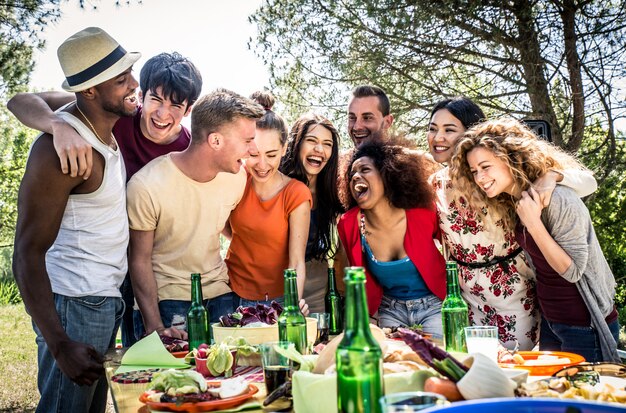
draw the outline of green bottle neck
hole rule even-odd
[[[285,275],[285,283],[284,287],[285,293],[285,308],[293,307],[298,308],[298,301],[297,280],[295,275]]]
[[[446,277],[447,275],[447,296],[461,297],[460,287],[458,281],[458,272],[456,267],[452,268],[448,267]]]
[[[192,304],[198,304],[202,305],[203,300],[202,289],[200,279],[200,275],[192,274],[191,291],[191,296]]]
[[[336,294],[337,294],[336,281],[335,272],[333,268],[329,268],[328,271],[328,280],[327,295]]]
[[[369,315],[367,306],[365,286],[364,281],[354,281],[350,280],[346,282],[346,295],[345,318],[345,331],[346,336],[351,334],[371,336],[369,326]]]

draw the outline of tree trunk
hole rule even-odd
[[[552,130],[552,137],[554,144],[560,146],[564,145],[563,137],[561,127],[558,122],[554,108],[550,99],[550,94],[544,68],[545,63],[543,59],[533,16],[532,4],[524,0],[518,0],[513,8],[513,12],[516,16],[519,33],[518,42],[523,71],[523,75],[528,87],[528,93],[532,109],[534,115],[549,122]]]
[[[566,150],[576,153],[582,142],[585,124],[584,94],[581,71],[581,64],[577,50],[577,41],[575,23],[576,5],[574,1],[570,0],[563,1],[563,8],[560,13],[563,24],[564,38],[564,48],[567,67],[569,75],[571,94],[573,115],[572,126],[572,134],[565,146]]]

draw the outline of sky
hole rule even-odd
[[[80,9],[78,0],[62,1],[62,16],[57,23],[48,25],[45,29],[46,48],[35,53],[36,66],[31,76],[30,86],[39,90],[60,90],[64,76],[57,59],[56,50],[65,39],[86,27],[93,26],[101,27],[113,37],[128,51],[142,52],[142,57],[134,66],[134,74],[138,79],[140,70],[147,59],[159,53],[176,51],[188,58],[200,69],[203,79],[203,94],[219,87],[224,87],[246,95],[269,85],[269,74],[262,62],[247,45],[250,38],[256,36],[256,27],[248,22],[248,17],[261,5],[261,0],[145,0],[140,4],[135,0],[131,0],[130,5],[115,6],[115,0],[85,0],[85,9]],[[97,10],[92,10],[89,4],[97,6]]]

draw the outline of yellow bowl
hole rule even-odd
[[[216,343],[221,343],[229,336],[245,338],[250,345],[258,345],[267,342],[274,341],[278,341],[278,325],[276,324],[262,327],[222,327],[219,322],[212,325],[213,337]],[[311,344],[315,341],[317,334],[317,320],[314,318],[307,317],[307,341]]]

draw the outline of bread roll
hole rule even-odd
[[[343,333],[341,333],[328,343],[319,355],[313,373],[319,374],[323,374],[331,365],[335,364],[335,356],[338,345],[343,337]],[[381,347],[383,354],[385,354],[386,349],[385,336],[384,332],[377,326],[373,324],[370,324],[370,329],[374,337]]]

